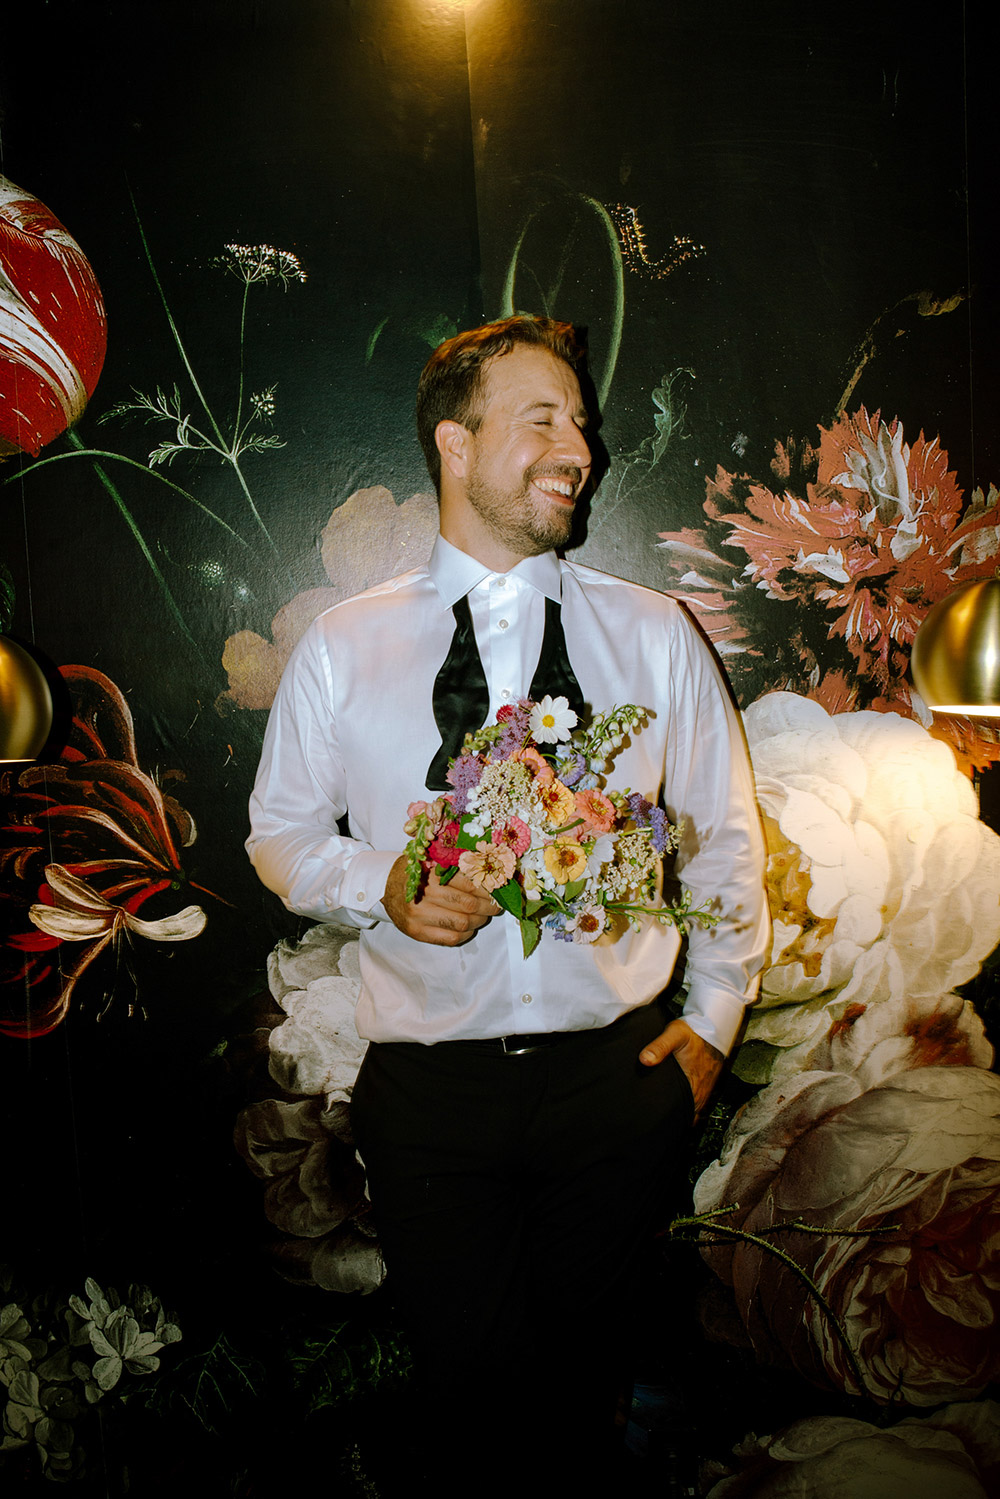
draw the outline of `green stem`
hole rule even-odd
[[[617,363],[623,331],[625,311],[625,293],[624,270],[618,236],[610,216],[600,201],[587,194],[580,193],[575,195],[595,212],[605,231],[612,265],[613,289],[613,306],[608,351],[597,392],[599,405],[603,409],[609,394]],[[513,316],[515,286],[518,262],[526,234],[536,214],[531,213],[525,221],[510,257],[501,297],[501,317]]]
[[[268,530],[263,519],[258,511],[244,477],[237,457],[227,453],[227,459],[230,463],[240,485],[251,512],[260,530],[277,557],[280,555],[279,550]]]
[[[85,448],[73,432],[66,435],[78,447],[76,452],[50,455],[31,464],[2,482],[7,484],[44,466],[69,459],[85,458],[111,460],[136,468],[148,477],[152,477],[189,501],[237,540],[240,544],[249,549],[249,544],[222,518],[190,493],[147,465],[125,456],[111,451]]]
[[[600,201],[586,194],[581,194],[582,200],[593,208],[605,229],[611,257],[614,286],[614,305],[608,350],[598,392],[599,405],[603,409],[610,390],[616,367],[623,332],[625,309],[624,270],[618,236],[609,214]]]
[[[170,589],[132,515],[113,482],[100,465],[94,462],[94,472],[114,502],[142,552],[162,591],[168,607],[184,635],[200,656],[204,656],[188,627]],[[67,433],[68,440],[81,449],[81,454],[86,451],[76,434],[71,431]]]
[[[237,408],[234,429],[236,436],[235,442],[239,442],[242,413],[244,390],[245,368],[245,333],[246,315],[250,283],[245,281],[241,310],[239,346],[239,375]]]
[[[177,348],[192,386],[216,434],[221,447],[226,448],[226,440],[216,421],[199,384],[188,356],[178,328],[174,320],[155,266],[134,197],[129,187],[129,192],[140,238],[149,269]]]
[[[697,1220],[678,1220],[670,1225],[666,1233],[673,1234],[674,1228],[694,1222],[698,1229],[698,1237],[705,1233],[752,1244],[780,1260],[800,1279],[821,1308],[835,1332],[851,1367],[860,1392],[867,1396],[870,1392],[859,1362],[849,1341],[847,1333],[826,1297],[805,1269],[791,1256],[763,1236],[716,1222],[697,1224]]]
[[[278,556],[278,549],[255,505],[237,461],[232,457],[229,446],[205,398],[188,357],[178,328],[174,320],[155,266],[134,197],[129,189],[130,196],[144,253],[173,337],[191,384],[218,439],[218,450],[226,455],[235,472],[254,519],[274,552]]]

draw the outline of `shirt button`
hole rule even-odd
[[[533,1000],[533,996],[528,993],[520,995],[520,1001],[523,1005],[527,1005],[531,1004]]]
[[[509,621],[505,619],[502,619],[498,622],[500,630],[506,630],[509,625]]]
[[[365,898],[365,891],[358,891],[356,897],[359,902],[364,902]]]
[[[510,689],[503,689],[501,696],[504,701],[509,701],[512,697],[512,693]]]
[[[499,588],[504,588],[507,584],[507,577],[502,576],[495,579],[495,586]]]

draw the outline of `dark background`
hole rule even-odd
[[[48,204],[86,251],[104,291],[110,328],[106,369],[78,432],[84,443],[143,460],[161,433],[101,417],[131,394],[186,381],[142,246],[139,224],[203,390],[221,415],[234,404],[242,286],[210,263],[228,241],[290,249],[309,273],[305,285],[251,287],[246,340],[249,388],[276,384],[278,450],[246,458],[243,468],[277,551],[256,532],[230,472],[209,456],[182,455],[168,472],[253,542],[241,548],[187,502],[131,468],[113,475],[184,616],[185,634],[88,460],[0,466],[0,558],[16,581],[14,632],[56,663],[96,666],[123,689],[135,718],[140,764],[151,773],[180,772],[171,787],[199,825],[187,872],[231,904],[211,902],[205,935],[169,950],[144,943],[136,973],[148,1021],[128,1021],[120,1004],[98,1025],[86,993],[61,1029],[31,1043],[0,1038],[7,1160],[1,1255],[55,1281],[92,1274],[151,1282],[196,1322],[217,1304],[236,1325],[276,1293],[255,1254],[264,1230],[255,1185],[229,1143],[242,1085],[235,1060],[270,946],[296,925],[255,882],[241,849],[264,714],[217,707],[225,638],[244,627],[268,636],[272,614],[299,590],[326,583],[317,538],[332,510],[358,488],[384,483],[399,501],[429,487],[411,424],[416,375],[440,337],[502,311],[504,281],[522,230],[514,305],[571,319],[588,329],[595,379],[604,378],[615,329],[613,259],[595,204],[633,206],[654,263],[683,235],[705,250],[660,278],[625,269],[622,335],[601,432],[611,460],[634,450],[652,430],[651,392],[668,371],[683,370],[684,427],[652,482],[612,512],[594,499],[584,560],[665,587],[656,533],[695,523],[715,464],[764,473],[776,439],[810,439],[832,417],[870,333],[869,357],[850,401],[901,419],[908,436],[938,433],[967,491],[998,479],[993,28],[985,7],[877,1],[853,11],[787,1],[481,0],[465,8],[435,0],[169,0],[150,4],[48,0],[5,20],[0,53],[0,172]],[[929,302],[963,298],[953,311],[922,315]]]

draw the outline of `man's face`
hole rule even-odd
[[[536,555],[566,543],[570,536],[575,506],[590,474],[591,455],[582,431],[587,419],[577,378],[569,366],[542,347],[516,345],[508,354],[496,357],[485,369],[481,397],[485,411],[481,425],[472,436],[472,456],[465,486],[465,499],[483,526],[510,552],[520,557]]]

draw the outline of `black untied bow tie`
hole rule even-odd
[[[456,626],[449,652],[436,677],[433,690],[433,711],[443,741],[429,766],[426,783],[429,789],[440,791],[449,789],[446,774],[450,760],[460,753],[465,734],[479,729],[485,721],[489,708],[489,692],[475,637],[468,597],[464,595],[453,607]],[[582,718],[584,711],[583,693],[570,662],[561,620],[561,606],[546,596],[544,633],[538,662],[527,696],[536,701],[545,695],[566,697],[571,708]]]

